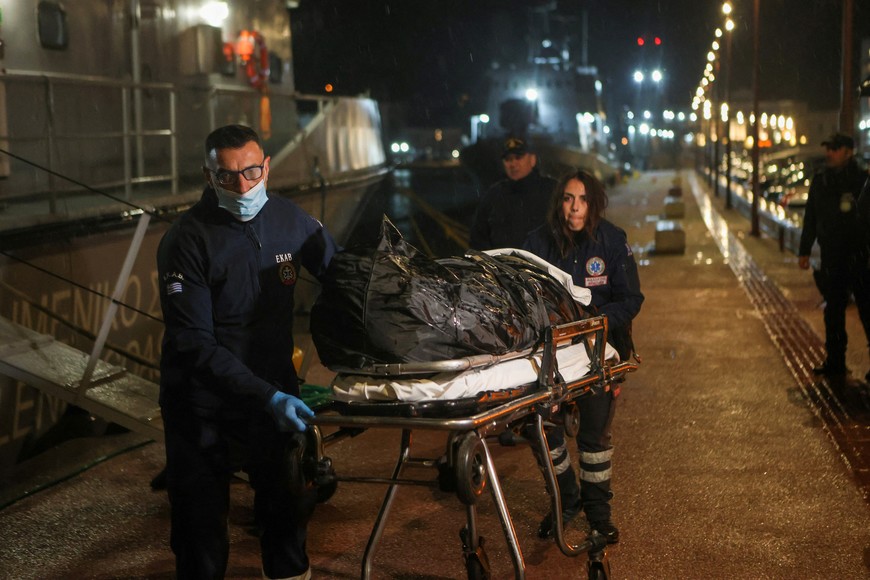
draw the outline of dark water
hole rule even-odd
[[[362,213],[357,225],[349,234],[346,245],[369,244],[379,236],[383,216],[387,216],[398,229],[406,240],[422,252],[436,258],[462,254],[468,248],[468,231],[483,187],[472,173],[460,166],[434,168],[399,168],[383,181],[360,209]]]

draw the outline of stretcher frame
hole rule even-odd
[[[542,464],[541,469],[550,498],[555,527],[554,539],[565,556],[589,555],[587,566],[590,579],[601,580],[609,578],[609,564],[606,559],[605,537],[594,530],[580,545],[570,545],[565,538],[560,495],[555,471],[546,441],[544,421],[563,424],[568,435],[573,437],[580,426],[576,401],[585,396],[601,396],[624,379],[624,375],[637,369],[637,363],[628,361],[616,362],[605,360],[607,317],[599,316],[545,328],[541,346],[530,351],[425,363],[378,365],[363,369],[332,369],[360,374],[390,376],[469,369],[538,352],[543,353],[537,382],[514,397],[498,391],[487,392],[478,399],[482,407],[469,416],[431,417],[432,409],[425,404],[381,402],[332,404],[331,408],[339,413],[318,413],[311,421],[317,461],[323,460],[323,446],[372,428],[401,428],[399,454],[390,478],[336,476],[336,481],[386,484],[388,488],[371,532],[362,562],[361,578],[370,579],[375,552],[400,485],[436,485],[433,480],[403,479],[402,474],[406,466],[435,466],[436,461],[410,457],[413,430],[448,431],[447,464],[454,471],[457,497],[466,506],[467,524],[461,533],[464,557],[469,579],[488,578],[489,565],[477,528],[476,501],[489,486],[511,556],[516,579],[525,579],[525,565],[520,545],[486,439],[514,430],[519,426],[533,426],[531,443]],[[589,372],[581,378],[567,382],[559,374],[556,361],[557,347],[583,342],[590,361]],[[337,431],[323,436],[322,427],[338,427]]]

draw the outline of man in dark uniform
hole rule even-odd
[[[851,136],[836,133],[822,143],[826,151],[826,168],[814,176],[809,191],[798,255],[800,268],[809,269],[809,257],[814,242],[818,240],[821,252],[820,274],[825,282],[825,307],[824,311],[826,359],[822,365],[813,369],[815,373],[830,376],[842,376],[846,374],[847,334],[845,324],[845,313],[850,294],[854,295],[866,336],[870,342],[870,271],[868,267],[868,241],[870,237],[866,222],[860,218],[857,201],[868,174],[860,169],[853,155],[854,142]]]
[[[207,184],[199,202],[177,220],[161,240],[157,258],[165,332],[162,346],[160,402],[163,416],[167,462],[167,486],[171,507],[171,542],[178,578],[222,578],[226,570],[229,546],[227,527],[230,477],[240,467],[247,472],[255,492],[255,516],[260,535],[264,577],[304,580],[311,577],[306,545],[307,524],[316,503],[316,492],[289,481],[287,458],[291,453],[294,431],[304,431],[312,412],[299,398],[298,379],[292,362],[294,293],[300,266],[320,278],[338,247],[321,224],[288,199],[266,194],[270,158],[264,154],[258,135],[248,127],[233,125],[216,129],[206,138],[204,175]]]
[[[482,250],[498,248],[520,248],[528,233],[545,222],[548,203],[556,183],[552,178],[542,175],[537,167],[537,157],[525,140],[511,137],[504,144],[502,159],[507,178],[495,183],[482,198],[475,215],[470,236],[470,245],[473,249]]]

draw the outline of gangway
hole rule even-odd
[[[92,414],[158,441],[163,441],[163,426],[158,402],[159,386],[129,372],[123,368],[97,360],[88,380],[82,380],[89,365],[89,355],[48,335],[42,334],[0,317],[0,373],[23,382],[48,394],[85,410]]]
[[[151,211],[141,212],[126,258],[121,267],[112,297],[104,315],[102,325],[89,355],[48,335],[39,333],[0,316],[0,373],[20,381],[102,418],[159,441],[163,441],[163,426],[158,400],[160,386],[128,372],[126,369],[101,361],[100,357],[146,231],[150,222]]]

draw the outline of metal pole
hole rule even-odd
[[[731,68],[732,64],[731,57],[731,45],[732,31],[726,31],[726,55],[725,88],[725,101],[728,106],[728,112],[726,116],[724,136],[725,140],[725,155],[726,159],[725,174],[726,185],[725,188],[725,209],[732,209],[731,188],[731,133],[730,129],[731,123],[731,105],[730,88]]]
[[[139,251],[150,221],[150,215],[147,211],[140,215],[138,224],[117,280],[111,300],[105,312],[100,330],[95,341],[91,354],[76,392],[76,402],[83,397],[91,382],[92,376],[111,328],[117,308],[126,290],[128,280]]]
[[[131,18],[131,58],[132,80],[134,85],[133,98],[134,129],[136,138],[136,148],[137,176],[142,178],[145,174],[144,159],[143,115],[141,81],[140,34],[140,24],[141,14],[139,0],[131,0],[130,4]]]
[[[126,86],[121,88],[122,103],[122,144],[124,163],[125,200],[130,200],[132,192],[132,178],[130,132],[129,111],[130,89]]]
[[[46,163],[49,170],[48,175],[48,182],[50,195],[49,200],[49,210],[51,214],[56,214],[58,210],[57,192],[55,186],[53,155],[55,130],[54,123],[54,90],[52,80],[45,76],[45,84],[47,108],[47,126],[46,131],[47,135],[46,142],[47,147],[46,156]]]
[[[850,135],[853,133],[854,119],[853,105],[854,99],[854,89],[852,75],[853,15],[853,0],[844,0],[843,5],[842,34],[842,77],[840,123],[840,131]]]
[[[721,136],[720,127],[720,116],[718,112],[721,107],[720,74],[720,60],[717,55],[715,62],[715,84],[714,91],[715,99],[713,102],[713,115],[711,120],[713,121],[715,130],[715,140],[713,144],[713,192],[715,197],[719,197],[719,177],[720,173],[719,169],[720,163],[719,154],[720,148],[719,148]]]
[[[713,182],[713,170],[711,160],[713,156],[713,144],[712,140],[713,132],[712,128],[713,126],[713,116],[712,112],[715,107],[712,96],[712,88],[709,92],[710,94],[711,116],[707,123],[707,141],[705,153],[705,162],[708,166],[707,177],[707,182],[712,188]]]
[[[760,0],[754,0],[753,7],[753,107],[754,119],[752,125],[753,142],[752,159],[753,168],[752,177],[751,235],[758,237],[760,235],[758,201],[759,191],[759,131],[758,126],[760,121],[759,102],[760,65],[759,61],[760,43]]]
[[[178,146],[177,123],[177,101],[175,89],[174,88],[169,91],[170,125],[170,152],[171,174],[171,193],[174,195],[178,193]]]

